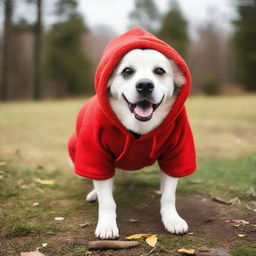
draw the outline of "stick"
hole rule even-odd
[[[120,241],[104,240],[100,240],[98,241],[93,241],[89,242],[88,248],[91,249],[128,249],[138,245],[140,244],[136,241]]]
[[[228,201],[218,197],[212,197],[212,200],[217,202],[220,203],[228,205],[230,205],[234,202],[233,201],[232,199]]]

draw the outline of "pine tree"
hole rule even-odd
[[[56,5],[56,12],[60,17],[63,20],[53,25],[48,34],[46,42],[46,52],[45,69],[46,73],[57,85],[57,95],[61,97],[63,93],[67,92],[71,94],[76,94],[82,91],[89,93],[93,91],[93,87],[90,62],[87,58],[82,50],[82,45],[81,43],[82,37],[86,31],[83,19],[77,12],[76,9],[77,4],[75,0],[59,0]]]
[[[162,25],[158,34],[160,38],[168,43],[174,47],[180,54],[185,55],[186,55],[187,48],[189,43],[189,39],[187,31],[187,22],[183,16],[180,10],[179,3],[175,0],[170,2],[170,9],[167,13],[163,18],[162,23]]]
[[[256,0],[246,1],[239,0],[241,1],[237,1],[238,5],[238,10],[240,18],[235,23],[236,27],[235,38],[234,36],[236,50],[237,54],[237,60],[238,70],[241,82],[244,84],[245,88],[252,91],[256,91],[255,71],[256,69],[256,52],[255,48],[256,44]]]
[[[158,29],[159,25],[159,22],[161,17],[156,5],[155,4],[153,0],[135,0],[135,7],[132,11],[129,16],[130,20],[130,28],[139,26],[140,27],[152,33],[156,33]]]

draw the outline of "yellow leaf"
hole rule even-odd
[[[177,252],[183,253],[189,255],[194,255],[195,253],[195,249],[188,249],[182,248],[177,250],[179,251]]]
[[[41,253],[37,250],[36,251],[26,252],[21,252],[20,255],[23,256],[45,256],[45,255]]]
[[[242,238],[243,237],[245,237],[245,234],[238,234],[238,236]]]
[[[55,221],[62,221],[66,218],[62,217],[55,217],[55,219],[54,217]]]
[[[55,181],[51,180],[41,180],[40,183],[46,185],[51,185],[55,184]]]
[[[157,238],[158,240],[157,235],[152,235],[146,238],[147,245],[148,244],[153,247],[155,247],[155,246],[157,242]]]
[[[126,237],[126,239],[136,239],[143,238],[147,238],[153,235],[154,234],[136,234]]]
[[[0,162],[0,166],[5,166],[6,164],[6,162],[2,161]]]

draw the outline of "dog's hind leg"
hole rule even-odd
[[[97,193],[95,189],[94,189],[88,193],[86,197],[86,201],[89,202],[93,202],[97,200]]]

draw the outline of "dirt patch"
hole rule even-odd
[[[193,231],[193,235],[197,235],[197,234],[210,236],[226,242],[230,242],[238,238],[238,234],[242,232],[246,232],[245,240],[251,241],[255,241],[256,228],[252,226],[241,226],[237,228],[224,221],[227,220],[241,218],[241,216],[237,216],[223,215],[220,210],[222,206],[207,199],[194,196],[177,196],[177,209],[181,216],[188,222],[189,228],[189,233]],[[125,237],[125,236],[137,233],[151,233],[167,235],[171,235],[164,228],[161,221],[160,211],[159,198],[155,198],[148,203],[144,203],[140,205],[124,209],[119,209],[118,214],[118,222],[121,238]],[[128,220],[137,218],[138,222],[132,223]],[[251,218],[250,216],[246,216],[247,220]],[[189,237],[189,234],[185,235]]]
[[[61,207],[72,207],[70,206],[74,205],[75,202],[73,200],[63,199],[61,200],[58,201],[58,202]]]

